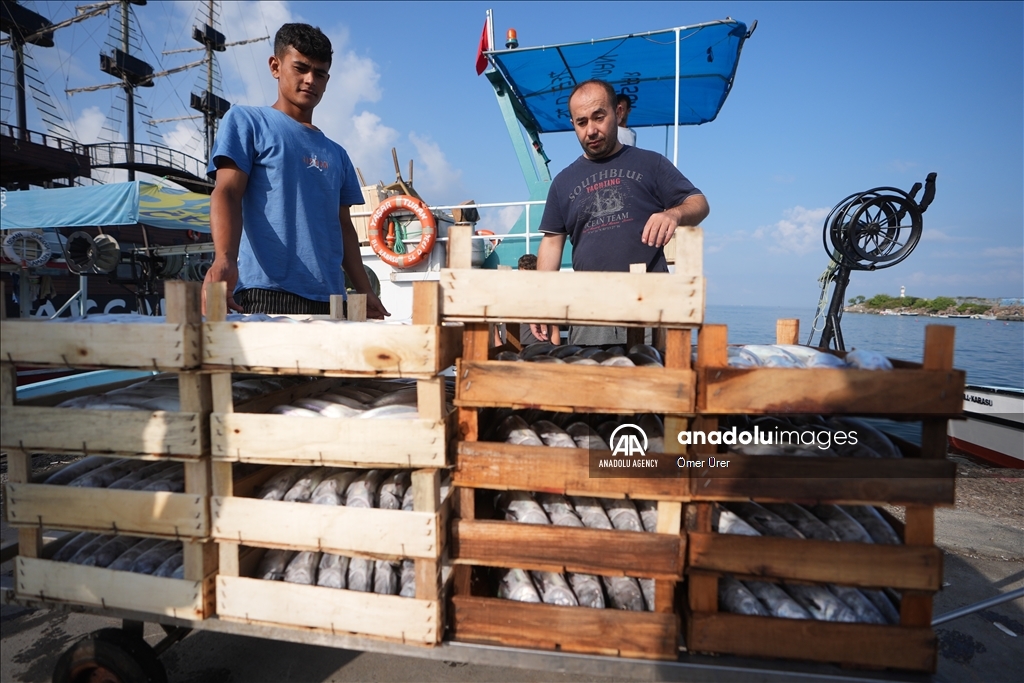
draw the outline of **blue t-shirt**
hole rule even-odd
[[[339,214],[340,206],[364,204],[363,195],[352,164],[345,150],[318,130],[313,130],[272,107],[233,106],[223,118],[212,150],[208,173],[214,174],[218,157],[227,157],[249,176],[242,202],[242,234],[238,260],[239,278],[236,290],[258,288],[289,292],[315,301],[328,301],[331,294],[345,294],[344,278],[341,268],[343,249]]]
[[[546,233],[567,234],[573,247],[572,258],[573,270],[581,271],[628,272],[632,263],[645,263],[649,272],[667,272],[667,265],[663,249],[643,244],[641,239],[644,228],[651,215],[679,205],[690,195],[702,193],[660,153],[625,145],[620,152],[595,162],[583,155],[556,176],[550,188],[539,230]]]

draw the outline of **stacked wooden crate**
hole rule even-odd
[[[444,371],[458,357],[462,339],[462,326],[444,326],[439,323],[437,283],[419,282],[414,287],[414,317],[411,325],[365,322],[365,297],[350,296],[348,323],[226,322],[223,291],[209,294],[211,305],[203,331],[203,369],[211,373],[213,398],[211,421],[212,470],[211,535],[218,542],[217,614],[220,619],[370,636],[424,645],[442,640],[443,590],[441,563],[445,551],[447,501],[441,499],[441,478],[446,466],[450,416],[446,408]],[[415,511],[348,508],[256,499],[253,492],[282,467],[297,465],[363,468],[411,469]],[[414,559],[416,572],[416,597],[409,598],[252,578],[261,554],[268,548],[323,552],[385,560]],[[342,418],[315,419],[264,413],[273,406],[329,391],[339,378],[416,378],[419,419],[394,421]],[[300,375],[321,377],[237,407],[232,402],[231,371],[279,375]],[[266,465],[241,477],[238,464]],[[331,302],[340,308],[340,296]]]
[[[700,469],[691,473],[693,501],[687,513],[688,537],[687,644],[691,651],[833,662],[847,665],[935,671],[937,644],[931,624],[933,595],[941,586],[942,554],[934,545],[934,505],[953,505],[955,465],[946,460],[946,419],[961,412],[964,373],[953,369],[953,327],[928,326],[922,364],[894,361],[892,370],[765,368],[728,368],[726,326],[708,325],[701,329],[698,347],[698,429],[714,431],[722,415],[807,414],[878,416],[923,422],[921,447],[900,441],[903,459],[813,458],[794,456],[746,456],[729,453],[729,470]],[[760,502],[822,503],[905,506],[905,522],[888,517],[904,543],[900,546],[711,534],[711,501],[748,501]],[[718,581],[725,574],[767,581],[828,583],[867,588],[890,588],[902,591],[899,625],[851,624],[738,615],[722,612],[718,603]],[[796,344],[798,321],[778,321],[778,343]],[[715,446],[696,446],[697,453],[712,453]]]
[[[0,331],[0,345],[3,349],[0,445],[8,455],[8,483],[5,490],[7,523],[19,528],[16,567],[16,593],[21,596],[84,605],[122,608],[150,614],[200,620],[212,611],[215,548],[208,542],[209,446],[207,422],[210,408],[209,379],[197,371],[201,362],[199,284],[168,281],[165,292],[167,315],[162,323],[106,323],[5,320]],[[53,400],[19,403],[15,400],[16,366],[142,369],[176,372],[181,403],[179,412],[135,410],[87,410],[52,406],[74,395],[64,393]],[[61,453],[184,462],[185,484],[183,493],[67,487],[37,483],[31,475],[31,453]],[[43,529],[93,532],[179,540],[183,543],[184,579],[164,578],[48,560],[70,536],[43,545]],[[90,387],[89,394],[116,387]]]
[[[480,409],[493,407],[532,408],[561,412],[626,414],[657,413],[665,415],[665,433],[684,428],[694,409],[695,375],[690,366],[690,330],[702,321],[704,283],[701,273],[701,231],[683,228],[677,233],[687,258],[677,263],[677,273],[577,273],[470,270],[469,233],[456,226],[450,231],[450,268],[441,272],[444,318],[465,323],[464,354],[457,367],[458,440],[455,457],[456,515],[452,522],[452,560],[456,564],[451,623],[456,641],[656,659],[675,659],[678,655],[679,618],[674,592],[682,576],[686,539],[680,534],[682,503],[689,499],[686,478],[591,478],[591,458],[601,456],[588,450],[517,445],[480,441]],[[658,328],[666,367],[617,367],[509,362],[489,360],[493,322],[520,322],[628,326],[630,339],[643,340],[643,327]],[[641,612],[523,603],[475,593],[474,573],[485,567],[654,578],[655,612]],[[478,517],[477,490],[538,492],[657,501],[657,533],[530,525]],[[674,460],[679,447],[667,440],[662,465]]]

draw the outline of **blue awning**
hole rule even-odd
[[[630,127],[701,124],[714,120],[730,91],[747,29],[745,24],[731,19],[692,26],[571,44],[487,52],[489,57],[508,83],[519,101],[535,120],[539,133],[572,131],[568,110],[568,95],[577,83],[593,78],[609,81],[618,93],[630,95],[634,103],[629,120]],[[677,36],[678,42],[679,118],[675,119],[676,57]]]
[[[204,233],[209,233],[210,196],[169,188],[154,184],[137,181],[80,187],[6,192],[0,218],[0,230],[52,228],[93,228],[142,224],[152,227],[175,230],[192,230]]]

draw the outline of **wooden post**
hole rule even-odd
[[[472,268],[472,225],[452,225],[448,231],[448,268],[453,269]]]
[[[31,476],[31,454],[24,449],[7,449],[8,475],[8,481],[12,483],[29,483]],[[18,554],[25,557],[35,558],[39,557],[42,546],[42,528],[18,528]],[[0,405],[11,406],[15,404],[17,379],[15,365],[3,361],[0,365]],[[8,500],[5,494],[3,514],[6,520]]]
[[[728,363],[727,340],[727,325],[703,325],[698,332],[698,355],[697,364],[699,368],[720,367],[727,367]]]
[[[441,289],[439,283],[435,281],[418,281],[413,283],[413,301],[412,324],[417,325],[440,325],[442,321],[441,306]]]
[[[906,509],[904,532],[904,544],[908,546],[934,546],[934,510],[931,506],[915,505],[908,505]],[[900,625],[905,626],[913,626],[926,627],[930,626],[932,618],[933,596],[929,592],[907,590],[903,593],[900,610],[901,616]]]
[[[367,298],[365,294],[349,294],[347,301],[347,320],[355,322],[364,322],[367,320],[366,307]]]
[[[201,341],[201,334],[202,314],[201,303],[202,287],[200,283],[180,281],[166,281],[165,288],[166,322],[183,326],[183,341],[186,360],[182,367],[197,367],[202,364]]]
[[[798,344],[799,334],[799,319],[778,319],[776,330],[776,344],[793,345]]]
[[[664,364],[666,368],[681,369],[691,369],[691,329],[666,329],[664,333]]]
[[[425,469],[412,472],[413,501],[414,511],[431,513],[435,514],[439,511],[441,503],[440,492],[440,469]],[[416,598],[426,600],[439,600],[439,562],[435,559],[415,559],[416,580]],[[438,548],[439,554],[444,539],[439,535],[444,532],[439,527]]]
[[[698,278],[703,278],[703,232],[701,228],[689,226],[679,226],[674,233],[676,242],[675,251],[675,272],[683,277]]]
[[[942,325],[927,325],[925,331],[925,346],[922,366],[924,370],[941,371],[953,370],[955,341],[955,327]],[[922,434],[921,457],[926,458],[942,459],[946,457],[947,449],[947,419],[925,419],[922,424]]]
[[[329,314],[331,320],[342,320],[346,319],[344,314],[345,306],[345,299],[343,295],[335,294],[330,295],[329,303],[330,309]]]

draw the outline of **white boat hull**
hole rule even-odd
[[[964,403],[965,420],[950,420],[948,428],[949,442],[955,448],[1003,467],[1024,468],[1024,391],[987,387],[967,386],[965,390]]]

